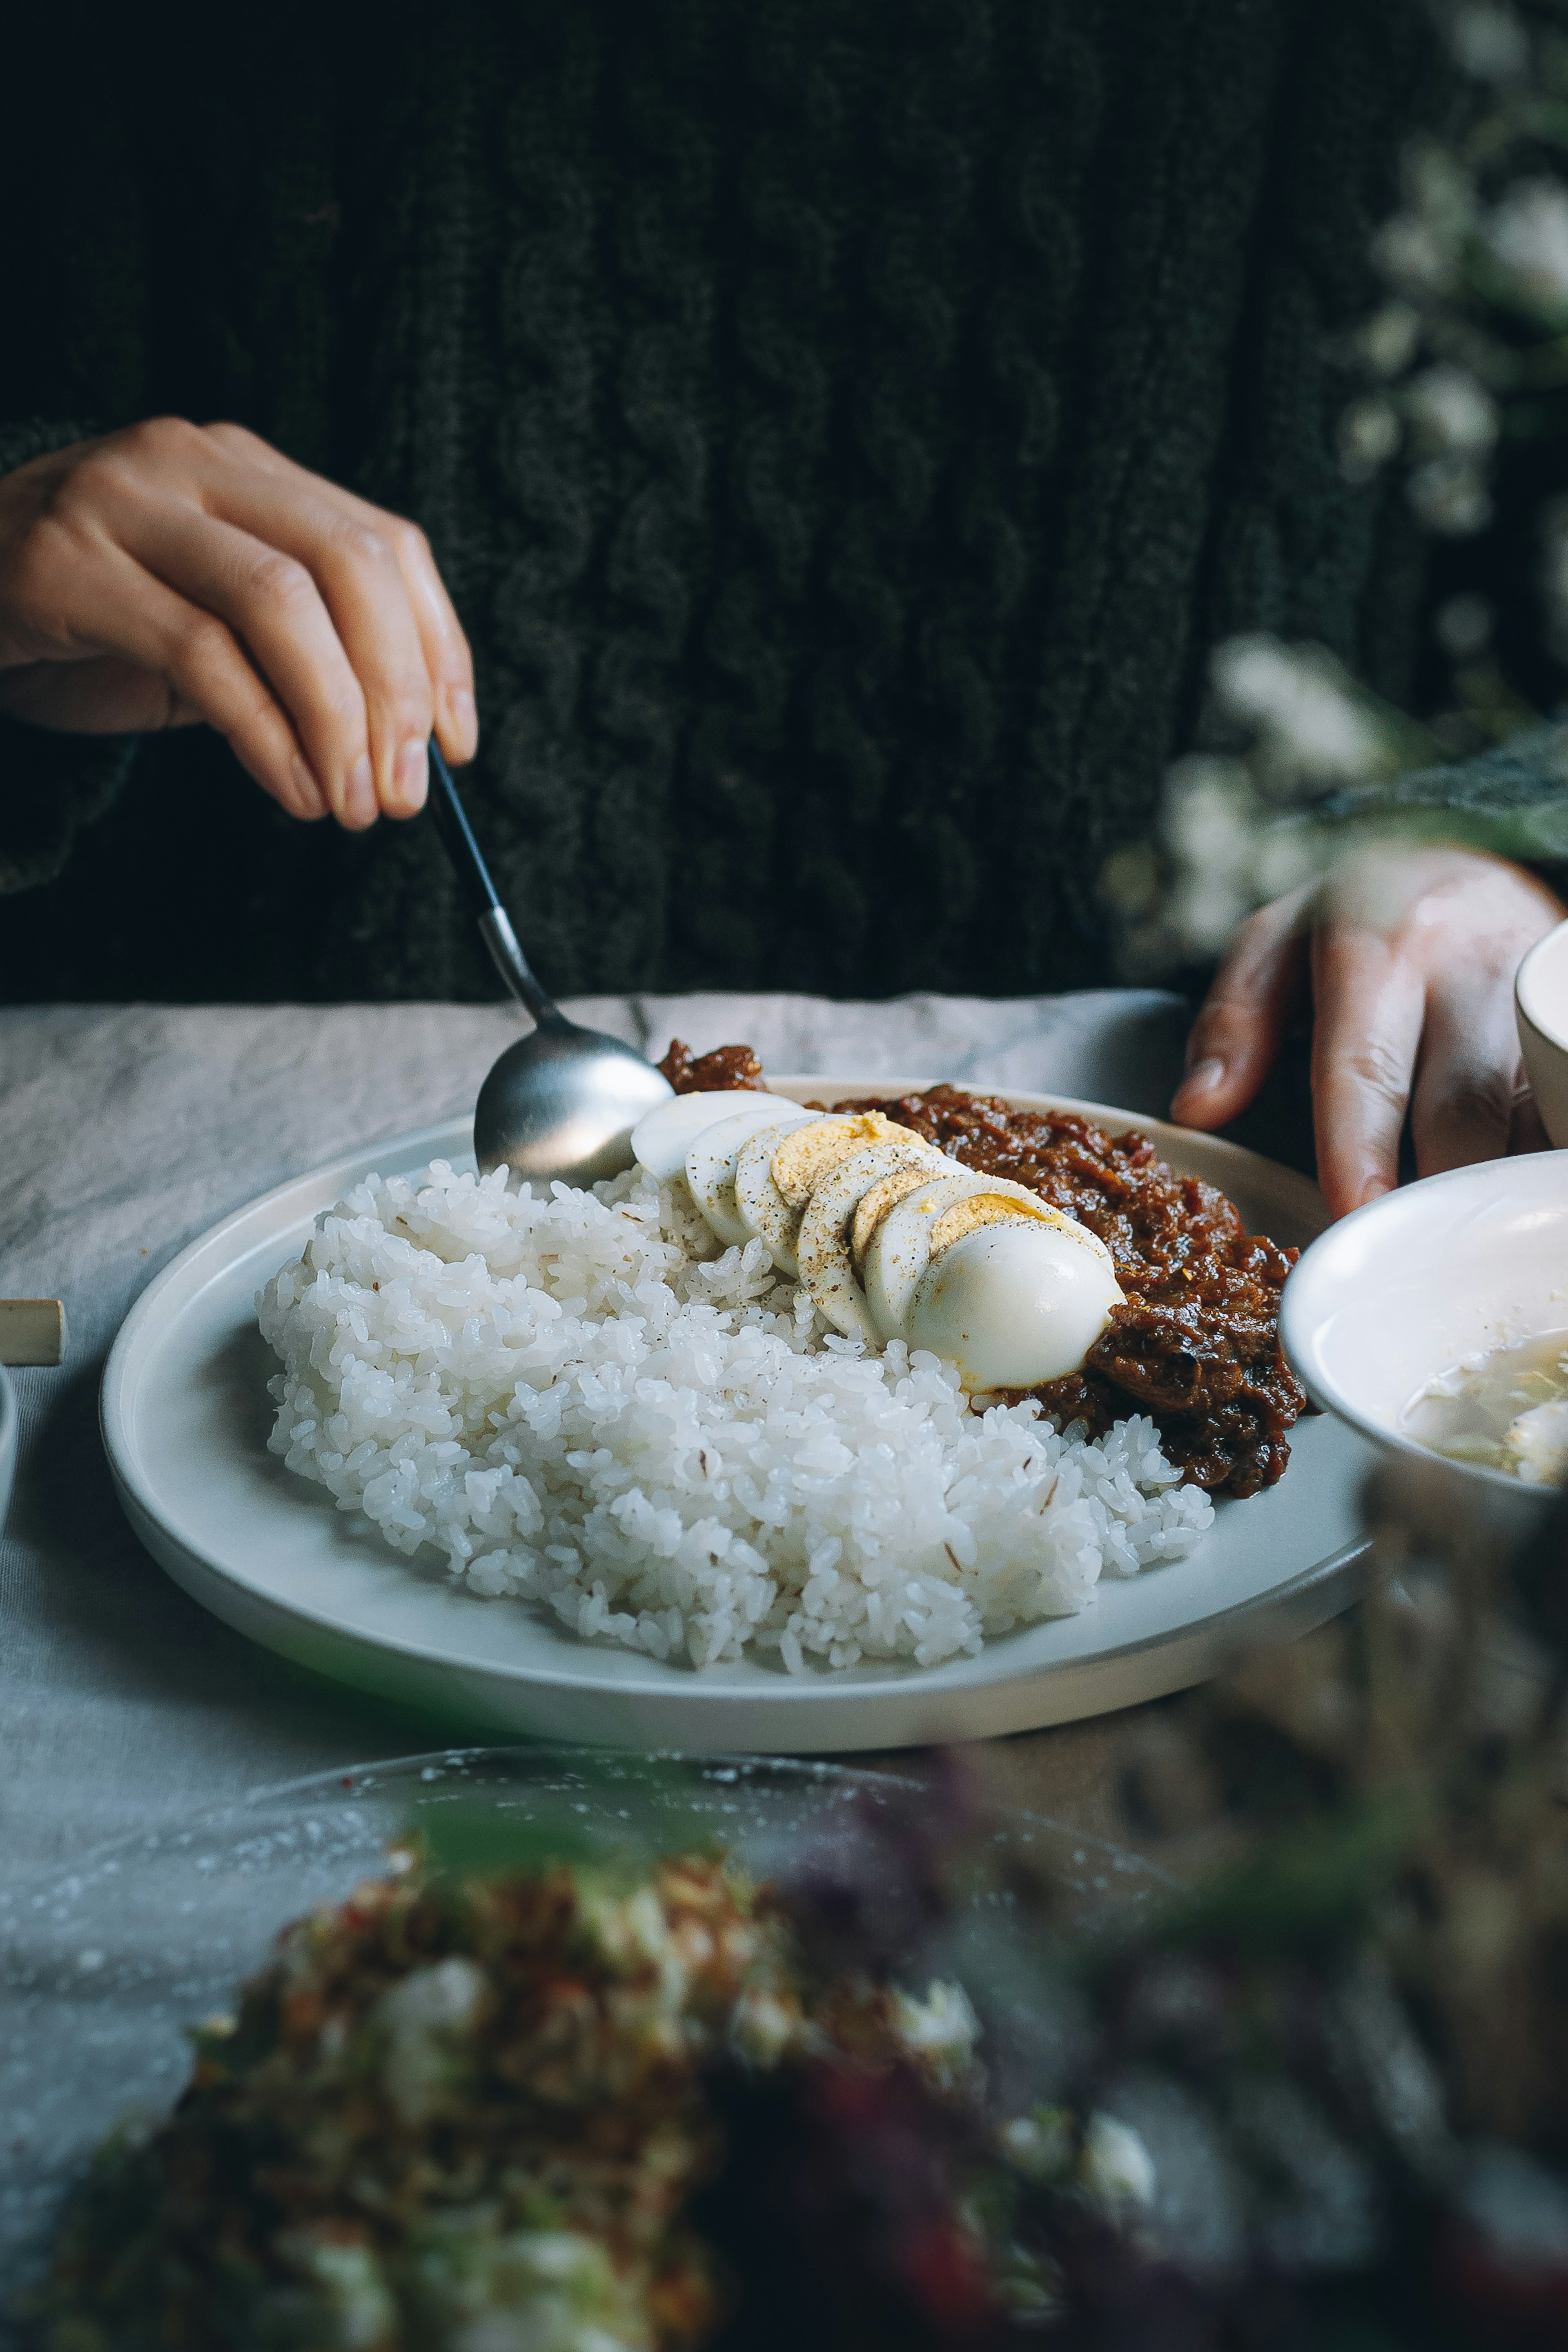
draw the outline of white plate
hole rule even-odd
[[[1261,1496],[1219,1502],[1214,1530],[1189,1559],[1101,1584],[1089,1609],[994,1640],[980,1654],[926,1670],[887,1664],[789,1676],[781,1666],[750,1663],[701,1672],[579,1639],[552,1618],[448,1589],[440,1562],[409,1561],[373,1536],[355,1536],[327,1494],[289,1473],[267,1450],[270,1357],[255,1326],[254,1296],[304,1244],[316,1217],[368,1172],[414,1173],[436,1156],[471,1165],[468,1125],[458,1120],[383,1144],[295,1180],[221,1222],[164,1270],[127,1318],[104,1371],[101,1425],[110,1463],[130,1522],[155,1558],[198,1601],[247,1635],[319,1672],[428,1709],[447,1723],[609,1746],[781,1753],[848,1752],[1007,1734],[1124,1706],[1204,1680],[1250,1641],[1304,1633],[1346,1605],[1359,1589],[1358,1484],[1374,1454],[1360,1437],[1328,1417],[1300,1423],[1285,1478]],[[1307,1243],[1326,1220],[1321,1199],[1307,1180],[1226,1143],[1087,1103],[1001,1089],[1016,1107],[1081,1109],[1115,1131],[1137,1125],[1177,1169],[1210,1179],[1236,1199],[1250,1226],[1288,1243]],[[898,1095],[921,1082],[810,1077],[773,1082],[796,1099]]]

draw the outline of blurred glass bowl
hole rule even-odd
[[[1030,2041],[1056,2030],[1032,2001],[1042,1916],[1068,1931],[1128,1927],[1174,1883],[1153,1864],[1041,1817],[973,1804],[963,1785],[784,1759],[682,1759],[564,1748],[450,1749],[305,1780],[102,1847],[71,1867],[0,1894],[0,2282],[21,2288],[40,2272],[63,2197],[100,2140],[124,2116],[165,2109],[189,2074],[188,2026],[232,2006],[237,1985],[261,1964],[279,1928],[300,1913],[340,1899],[383,1864],[387,1844],[428,1808],[455,1807],[535,1837],[555,1829],[657,1853],[720,1838],[756,1876],[819,1885],[826,1877],[874,1902],[883,1893],[899,1929],[898,1838],[940,1833],[943,1809],[963,1822],[966,1896],[952,1918],[920,1925],[904,1959],[912,1969],[959,1976],[986,2026],[989,2045],[1027,2066]]]

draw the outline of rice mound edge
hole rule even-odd
[[[1214,1504],[1163,1457],[1152,1421],[1133,1416],[1090,1443],[1079,1423],[1058,1433],[1032,1402],[970,1406],[951,1367],[895,1342],[879,1356],[824,1328],[803,1288],[776,1272],[759,1241],[710,1255],[678,1191],[634,1169],[591,1190],[507,1191],[504,1170],[480,1180],[437,1160],[420,1179],[368,1177],[321,1219],[303,1253],[258,1293],[259,1328],[284,1367],[268,1384],[279,1409],[268,1448],[408,1556],[430,1545],[468,1593],[541,1604],[578,1634],[701,1668],[759,1655],[796,1674],[871,1661],[929,1666],[980,1652],[986,1638],[1086,1606],[1101,1574],[1126,1576],[1188,1553],[1212,1522]]]

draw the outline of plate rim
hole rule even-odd
[[[1205,1678],[1258,1637],[1258,1621],[1279,1617],[1281,1636],[1309,1630],[1353,1599],[1367,1538],[1361,1535],[1261,1593],[1247,1594],[1194,1622],[1131,1637],[1081,1657],[1021,1664],[1009,1675],[1000,1645],[986,1649],[994,1671],[974,1682],[963,1671],[979,1661],[948,1661],[926,1674],[868,1675],[852,1693],[847,1675],[802,1690],[791,1677],[778,1684],[671,1683],[657,1661],[637,1661],[639,1674],[595,1672],[587,1644],[583,1673],[565,1677],[552,1664],[455,1660],[401,1633],[363,1631],[321,1606],[260,1588],[171,1523],[141,1465],[131,1425],[138,1360],[156,1343],[161,1304],[237,1226],[281,1208],[300,1192],[339,1191],[384,1154],[456,1155],[468,1150],[469,1121],[459,1116],[382,1139],[293,1176],[225,1213],[174,1256],[132,1305],[110,1348],[100,1385],[99,1415],[102,1441],[118,1496],[137,1538],[200,1605],[216,1608],[204,1584],[226,1590],[242,1613],[306,1627],[333,1644],[364,1647],[438,1676],[469,1678],[481,1672],[519,1694],[553,1692],[603,1704],[729,1704],[754,1711],[772,1742],[783,1734],[786,1744],[752,1752],[784,1753],[801,1746],[810,1703],[901,1694],[918,1713],[920,1693],[951,1704],[968,1693],[983,1706],[1025,1685],[1114,1679],[1151,1653],[1164,1654],[1169,1673],[1152,1681],[1142,1696],[1153,1696]],[[1327,1222],[1326,1207],[1311,1181],[1236,1143],[1091,1100],[1005,1086],[964,1087],[964,1092],[998,1094],[1018,1108],[1062,1109],[1090,1118],[1111,1132],[1146,1132],[1157,1147],[1194,1145],[1221,1171],[1262,1169],[1283,1188],[1301,1223]],[[810,1074],[773,1078],[769,1089],[796,1101],[809,1095],[891,1097],[941,1082],[897,1076],[868,1078]],[[1137,1701],[1100,1696],[1065,1716],[1034,1716],[1035,1722],[1078,1719]],[[917,1744],[914,1738],[871,1733],[862,1744],[874,1749]],[[234,1263],[232,1255],[216,1261],[209,1279],[221,1279]],[[178,1312],[194,1304],[209,1285],[199,1281]],[[992,1737],[994,1726],[946,1737]],[[840,1738],[817,1752],[850,1752]],[[264,1633],[237,1629],[274,1648]]]

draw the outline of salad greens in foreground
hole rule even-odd
[[[526,1849],[458,1811],[422,1816],[383,1878],[289,1929],[235,2015],[197,2031],[193,2082],[172,2116],[109,2147],[68,2213],[35,2325],[47,2352],[140,2352],[144,2346],[358,2347],[360,2352],[665,2352],[665,2347],[1109,2347],[1120,2352],[1415,2351],[1568,2341],[1568,1822],[1559,1794],[1568,1625],[1557,1541],[1510,1567],[1484,1523],[1460,1527],[1405,1474],[1379,1500],[1380,1586],[1356,1619],[1255,1661],[1213,1695],[1144,1715],[1124,1760],[1131,1802],[1184,1854],[1193,1884],[1132,1932],[1064,1936],[1069,1892],[1014,1843],[991,1840],[956,1767],[916,1802],[862,1806],[783,1884],[757,1887],[723,1853],[611,1850],[544,1829]]]

